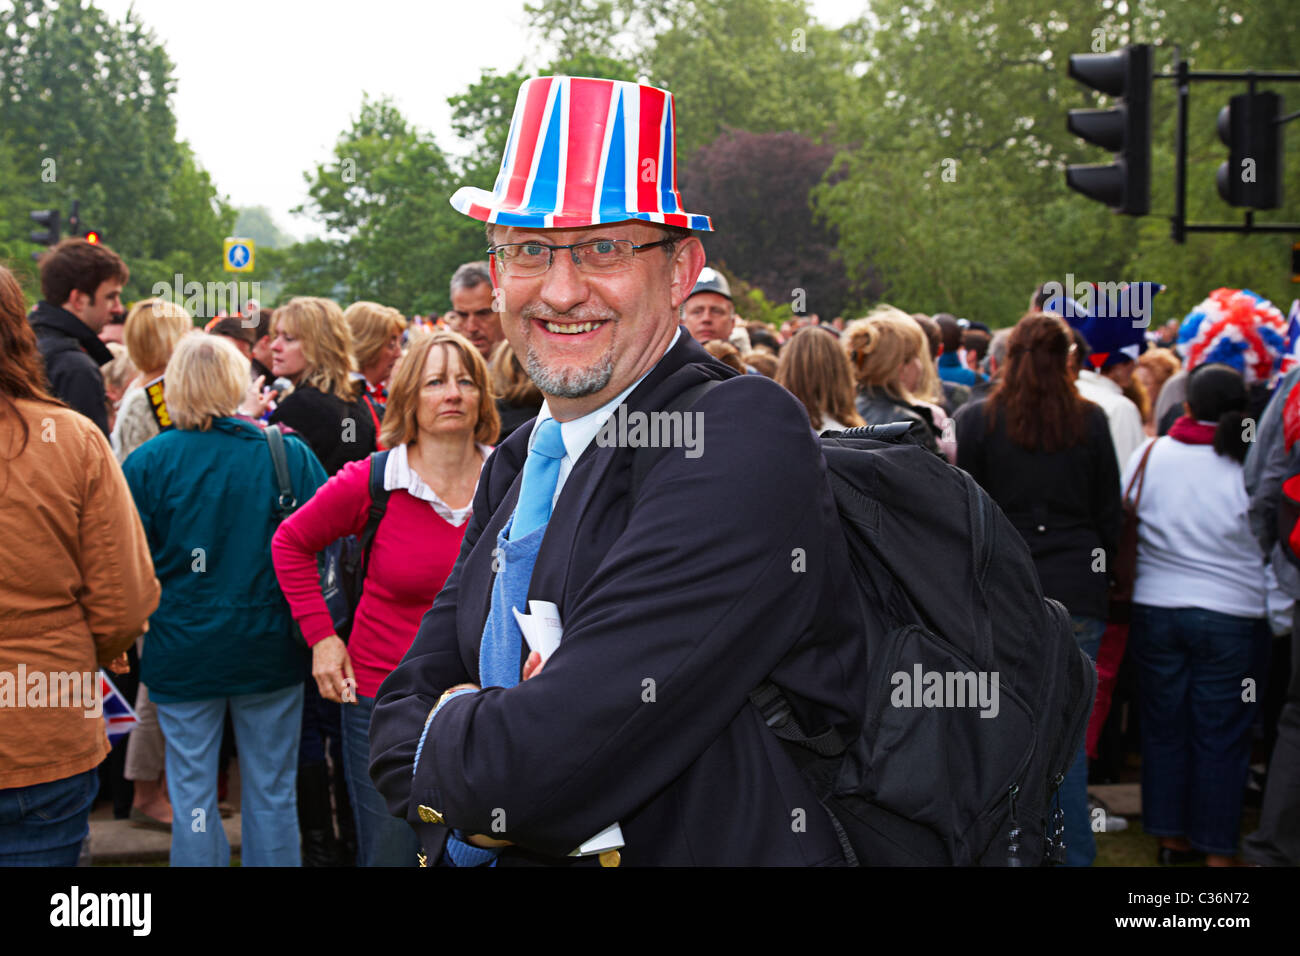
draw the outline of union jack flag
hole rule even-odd
[[[671,93],[646,85],[601,79],[558,76],[526,80],[520,90],[499,175],[492,192],[464,186],[451,197],[453,207],[472,218],[508,226],[540,228],[571,228],[636,219],[697,230],[712,230],[710,217],[684,211],[676,180],[674,103]]]
[[[110,744],[114,745],[132,730],[138,722],[138,718],[131,706],[114,685],[106,672],[100,669],[100,691],[103,704],[103,715]]]

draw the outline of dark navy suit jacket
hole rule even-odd
[[[854,625],[848,560],[820,449],[800,403],[763,376],[736,376],[684,334],[626,400],[629,412],[663,409],[677,394],[706,379],[727,379],[695,404],[704,424],[703,453],[694,459],[672,448],[654,464],[636,501],[630,495],[632,450],[591,443],[575,464],[556,504],[530,583],[529,599],[555,602],[563,624],[563,641],[539,675],[510,689],[492,688],[450,700],[431,725],[413,777],[414,756],[427,716],[444,689],[478,679],[479,650],[493,582],[492,551],[499,531],[514,509],[531,426],[520,427],[485,463],[459,560],[405,657],[379,690],[371,726],[371,775],[392,812],[414,824],[432,861],[440,853],[446,828],[420,821],[419,806],[435,809],[451,826],[514,841],[501,863],[568,862],[565,855],[614,821],[623,828],[623,865],[836,865],[843,860],[827,815],[746,695],[768,675],[786,692],[805,731],[857,735],[865,700],[865,647]]]

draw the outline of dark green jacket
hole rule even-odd
[[[278,489],[263,429],[241,418],[217,418],[209,431],[172,429],[138,447],[122,466],[142,520],[162,590],[161,604],[150,620],[142,662],[142,678],[153,698],[164,703],[267,692],[290,686],[307,676],[307,652],[292,634],[292,618],[274,572],[269,544],[279,523],[274,512]],[[284,445],[298,504],[308,500],[327,479],[322,466],[303,441],[289,434]]]

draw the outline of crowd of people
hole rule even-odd
[[[505,485],[479,493],[506,438],[527,425],[530,446],[551,440],[560,474],[546,517],[579,459],[550,416],[579,391],[549,373],[527,336],[508,341],[493,291],[503,277],[487,262],[466,263],[449,278],[451,310],[433,322],[412,322],[385,304],[303,297],[214,319],[202,330],[180,304],[149,298],[122,310],[128,267],[107,247],[66,239],[41,259],[41,302],[29,313],[14,276],[0,267],[0,670],[122,670],[138,659],[135,728],[128,738],[125,777],[134,782],[133,819],[170,830],[173,865],[227,865],[231,853],[221,823],[226,762],[238,755],[244,865],[414,865],[422,859],[407,752],[390,761],[380,720],[392,727],[404,668],[432,655],[416,640],[467,585],[452,574],[489,525],[474,503],[503,498]],[[1296,683],[1277,731],[1261,717],[1272,637],[1290,633],[1297,576],[1278,573],[1277,496],[1286,468],[1260,466],[1252,456],[1286,456],[1300,429],[1284,409],[1295,380],[1280,349],[1263,363],[1203,343],[1204,311],[1154,332],[1035,289],[1025,314],[1006,329],[881,305],[854,322],[799,315],[779,328],[739,318],[725,275],[699,270],[661,344],[691,339],[765,403],[771,379],[806,412],[801,436],[746,431],[745,408],[735,410],[735,445],[762,460],[767,440],[783,443],[770,464],[810,452],[807,426],[826,438],[858,426],[905,423],[907,441],[970,473],[1027,542],[1045,594],[1069,610],[1078,646],[1097,664],[1102,683],[1087,739],[1060,787],[1070,865],[1088,865],[1096,855],[1087,774],[1125,644],[1138,673],[1144,829],[1160,839],[1159,861],[1238,865],[1243,795],[1256,732],[1294,732]],[[13,801],[24,812],[0,818],[0,864],[69,864],[78,858],[107,745],[102,727],[63,707],[0,710],[0,810]],[[1291,798],[1296,744],[1278,741],[1259,830],[1246,844],[1246,862],[1300,863]],[[659,242],[573,253],[567,276],[617,274],[646,246],[691,249],[689,236],[671,232]],[[330,552],[361,550],[361,588],[342,619],[331,601]],[[493,861],[507,843],[456,829],[446,840],[450,866]],[[485,723],[501,719],[475,681],[448,688],[422,723],[464,719],[458,695],[474,694]],[[531,274],[561,267],[535,242],[512,250],[512,295]],[[525,533],[523,504],[511,523],[492,528],[511,560],[544,532]],[[482,649],[482,686],[502,665],[487,636],[502,625],[494,585]],[[1116,569],[1125,559],[1126,520],[1135,530],[1131,593],[1116,601]],[[122,345],[100,339],[107,325],[120,326]],[[425,763],[453,760],[435,743]],[[522,679],[536,679],[542,663],[530,658]],[[422,802],[418,820],[442,819]],[[1274,695],[1288,673],[1270,675]]]

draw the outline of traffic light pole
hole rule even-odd
[[[1194,81],[1217,82],[1247,82],[1249,94],[1255,94],[1256,82],[1300,82],[1300,73],[1287,72],[1227,71],[1191,71],[1179,48],[1175,48],[1174,73],[1153,74],[1153,79],[1171,79],[1176,82],[1178,94],[1177,135],[1177,163],[1175,173],[1175,211],[1171,219],[1171,238],[1178,243],[1185,243],[1186,233],[1300,233],[1300,223],[1255,223],[1253,210],[1246,210],[1244,224],[1218,223],[1191,224],[1186,222],[1187,121],[1190,83]],[[1279,125],[1300,117],[1300,113],[1293,113],[1278,119]]]

